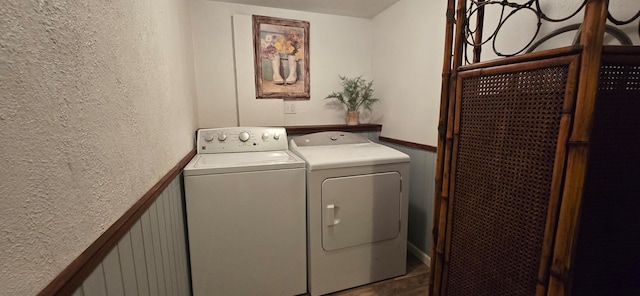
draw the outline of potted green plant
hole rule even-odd
[[[335,99],[335,102],[342,104],[347,108],[347,125],[357,125],[359,122],[359,111],[362,109],[370,111],[373,104],[379,101],[379,99],[373,96],[373,81],[367,81],[360,76],[353,78],[349,78],[339,75],[340,83],[343,88],[342,92],[333,92],[324,99]]]

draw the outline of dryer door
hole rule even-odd
[[[323,218],[322,244],[324,250],[329,251],[381,241],[394,238],[398,235],[400,230],[401,176],[397,171],[373,174],[333,178],[326,179],[322,184],[322,208]]]

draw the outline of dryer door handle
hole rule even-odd
[[[339,208],[339,207],[333,204],[330,204],[326,206],[325,213],[326,213],[325,218],[325,225],[328,226],[332,226],[340,223],[340,219],[337,216]]]

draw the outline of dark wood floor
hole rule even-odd
[[[422,262],[410,253],[408,253],[407,260],[407,274],[403,276],[366,285],[330,294],[332,296],[416,296],[418,295],[423,296],[428,295],[428,280],[429,268]]]

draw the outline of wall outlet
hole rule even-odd
[[[297,107],[296,102],[289,101],[285,101],[284,104],[284,113],[287,114],[293,114],[297,113]]]

